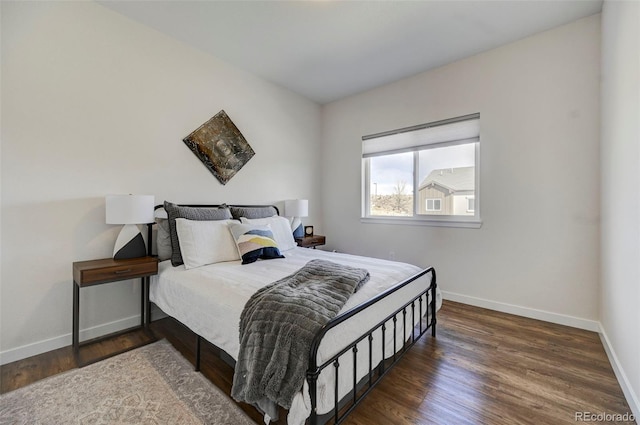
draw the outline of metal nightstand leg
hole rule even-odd
[[[72,340],[72,344],[74,352],[78,353],[79,347],[79,290],[79,286],[74,280],[73,285],[73,319]]]
[[[150,303],[149,299],[150,287],[150,277],[145,277],[143,280],[143,292],[144,296],[143,303],[144,325],[147,328],[150,324],[151,320]]]
[[[146,278],[142,277],[140,281],[141,299],[141,306],[140,311],[141,315],[140,320],[140,325],[141,327],[145,327],[146,322],[146,318],[145,314],[146,312],[145,305],[145,301],[146,297],[145,294],[146,286],[145,284]]]

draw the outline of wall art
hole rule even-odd
[[[242,134],[225,112],[221,111],[182,140],[218,180],[224,185],[256,154]]]

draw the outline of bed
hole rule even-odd
[[[348,299],[335,318],[318,331],[309,350],[306,378],[302,388],[294,397],[288,410],[287,423],[291,425],[303,424],[340,423],[412,345],[429,330],[435,337],[436,313],[441,304],[441,296],[437,288],[435,270],[431,268],[424,269],[404,263],[298,247],[292,246],[280,253],[285,257],[242,264],[240,260],[222,261],[195,267],[184,265],[173,266],[171,258],[160,262],[158,275],[152,278],[147,297],[164,312],[190,328],[198,336],[207,340],[236,361],[240,350],[239,325],[243,308],[252,295],[261,288],[295,272],[314,259],[366,269],[371,279]],[[277,208],[260,206],[231,207],[250,218],[235,217],[245,222],[264,222],[255,213],[266,216],[265,208],[272,208],[277,217]],[[219,208],[220,206],[193,205],[188,208]],[[164,215],[159,205],[157,218]],[[268,413],[264,416],[267,421],[274,415]],[[153,234],[149,226],[149,238]]]

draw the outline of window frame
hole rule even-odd
[[[458,141],[435,143],[427,147],[422,146],[411,149],[413,153],[413,216],[389,216],[371,215],[370,204],[371,194],[370,157],[362,157],[361,190],[361,223],[386,224],[417,225],[443,227],[480,228],[482,223],[480,216],[480,138],[472,142]],[[435,148],[458,145],[469,143],[475,143],[475,186],[473,195],[475,207],[473,216],[419,214],[419,198],[418,194],[419,184],[419,152]],[[469,115],[401,129],[378,134],[384,135],[411,131],[473,119],[480,119],[480,114]],[[363,136],[363,140],[374,137],[379,135]],[[391,155],[399,152],[391,152],[387,155]]]

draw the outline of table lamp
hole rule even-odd
[[[140,224],[150,223],[154,221],[154,195],[107,195],[105,199],[106,209],[106,224],[124,224],[117,238],[114,248],[113,259],[125,259],[143,257],[147,255],[145,244],[141,232],[137,225]]]
[[[308,200],[285,200],[285,210],[284,215],[292,218],[291,226],[293,233],[294,238],[302,238],[304,235],[301,217],[308,217]]]

